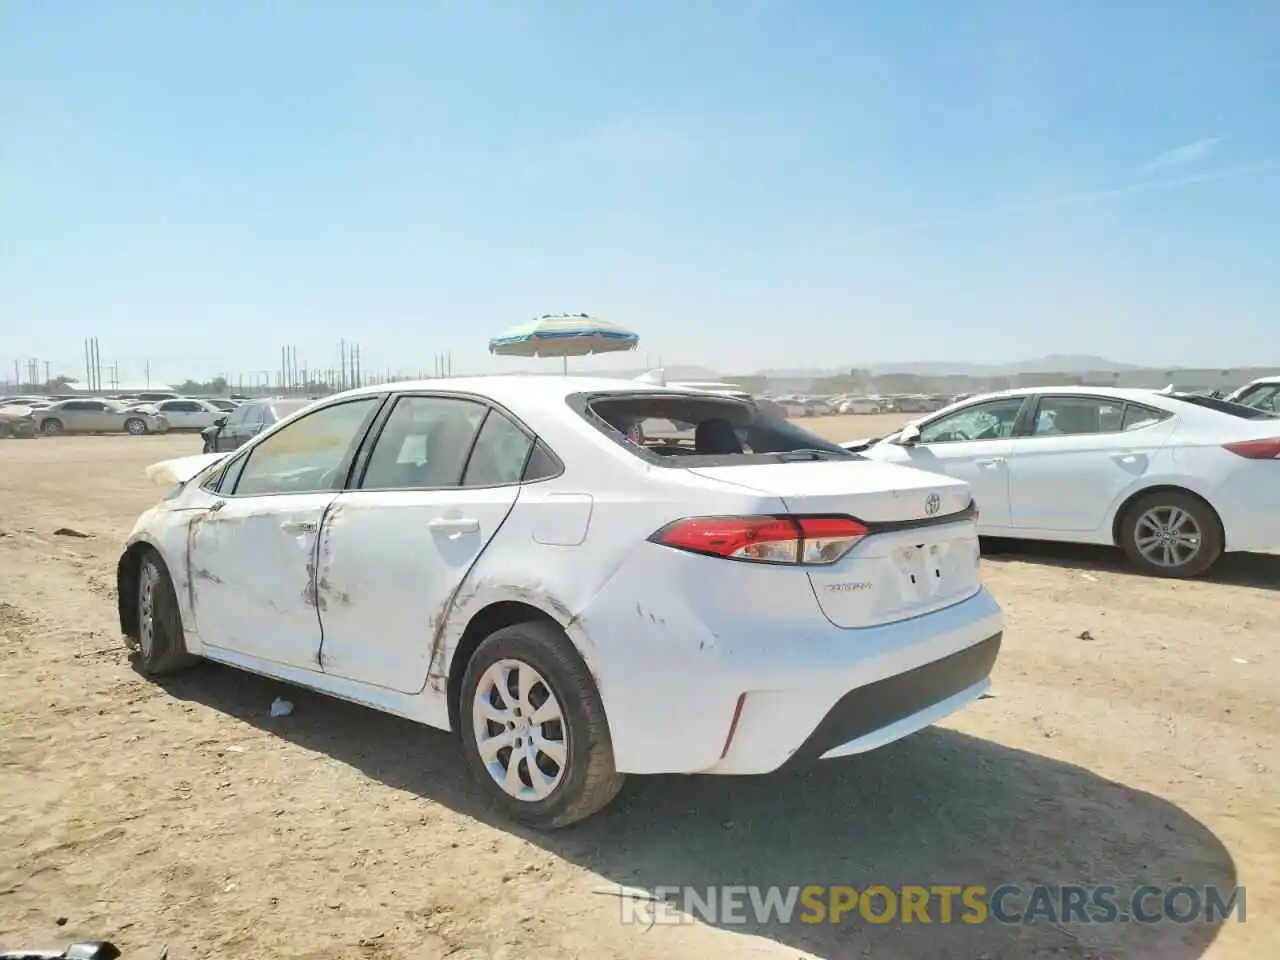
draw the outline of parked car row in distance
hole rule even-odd
[[[238,399],[181,397],[164,394],[143,394],[127,397],[12,396],[0,398],[0,411],[6,411],[3,420],[7,425],[0,435],[30,435],[35,433],[51,436],[67,433],[107,433],[120,432],[136,435],[188,430],[201,431],[237,410],[242,401]]]

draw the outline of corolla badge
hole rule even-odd
[[[925,511],[927,515],[932,516],[937,514],[941,507],[941,497],[936,493],[930,493],[925,501]]]
[[[845,582],[828,584],[824,588],[825,592],[832,593],[846,593],[859,592],[872,589],[874,585],[870,582]]]

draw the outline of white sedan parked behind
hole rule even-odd
[[[149,474],[178,486],[137,522],[118,565],[119,621],[145,672],[161,675],[202,656],[358,702],[459,734],[475,775],[510,816],[548,829],[581,820],[611,801],[626,773],[765,774],[793,761],[847,756],[899,739],[980,697],[1001,644],[1002,612],[981,584],[971,492],[964,482],[864,459],[735,397],[617,380],[515,376],[384,385],[333,396],[281,421],[234,452],[158,463]],[[671,423],[694,424],[693,437],[661,437]]]
[[[218,406],[208,401],[192,398],[176,398],[140,404],[136,409],[159,413],[167,420],[172,430],[201,430],[214,425],[215,421],[227,415],[225,411]]]
[[[908,465],[966,480],[973,487],[983,535],[1121,546],[1137,569],[1160,576],[1189,577],[1206,573],[1224,552],[1280,549],[1280,420],[1267,412],[1208,397],[1134,389],[1057,387],[1024,388],[970,398],[873,443],[845,445],[878,460]]]

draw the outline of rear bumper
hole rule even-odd
[[[988,639],[944,658],[848,692],[830,710],[788,763],[795,763],[853,755],[884,745],[938,721],[982,695],[989,687],[989,675],[997,658],[1003,635],[998,633]]]
[[[608,719],[617,767],[623,773],[764,774],[807,759],[855,754],[891,742],[945,717],[982,694],[1000,647],[1003,618],[998,604],[985,588],[959,603],[931,613],[876,627],[845,629],[813,617],[813,592],[808,592],[806,614],[783,617],[780,610],[755,609],[757,593],[744,589],[709,612],[715,597],[706,583],[690,576],[680,587],[649,594],[655,599],[642,603],[602,596],[585,611],[580,623],[590,642],[590,658]],[[760,606],[772,598],[761,585]]]

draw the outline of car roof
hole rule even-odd
[[[493,375],[487,376],[442,378],[382,384],[350,390],[333,396],[351,397],[392,392],[440,392],[469,393],[487,397],[505,406],[520,405],[559,405],[569,396],[585,393],[684,394],[697,397],[708,397],[709,391],[677,385],[659,385],[620,378],[549,375]]]
[[[1161,395],[1157,390],[1149,388],[1116,387],[1104,386],[1053,386],[1021,387],[988,393],[978,394],[968,398],[966,402],[974,400],[1004,397],[1014,397],[1041,394],[1099,396],[1138,402],[1148,402],[1153,396],[1157,397]]]

